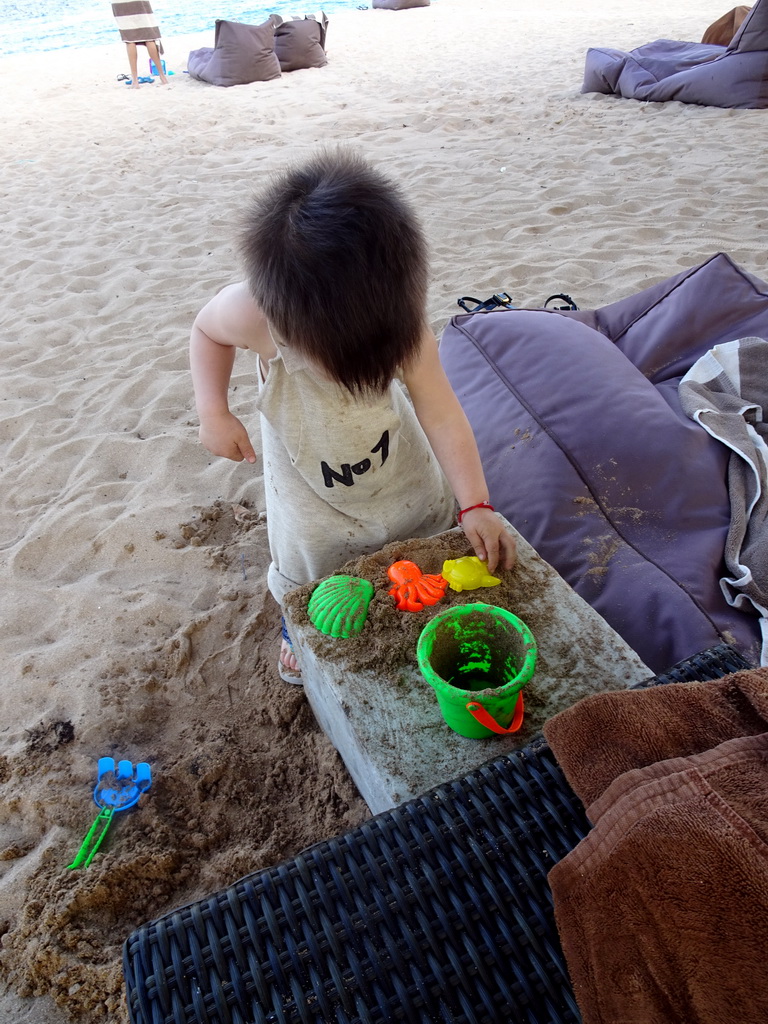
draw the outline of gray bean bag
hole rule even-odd
[[[282,73],[297,70],[323,66],[328,63],[325,51],[325,43],[328,20],[323,12],[318,19],[308,16],[281,22],[275,30],[274,47]]]
[[[730,516],[727,482],[728,450],[684,414],[678,396],[678,382],[696,360],[716,344],[747,336],[768,337],[768,285],[740,269],[723,253],[703,264],[626,299],[594,311],[506,310],[457,316],[445,327],[440,348],[442,362],[475,432],[494,505],[589,604],[595,608],[656,673],[722,640],[735,644],[752,663],[759,663],[760,618],[729,606],[720,588]]]
[[[689,103],[731,108],[768,108],[768,0],[757,0],[728,46],[660,39],[628,52],[592,47],[587,53],[582,92],[600,92],[640,100],[657,102],[673,100]]]
[[[274,49],[275,29],[282,19],[274,16],[264,23],[257,26],[217,19],[215,26],[214,48],[203,48],[189,52],[187,70],[192,77],[215,85],[227,87],[278,78],[281,74],[281,67]]]

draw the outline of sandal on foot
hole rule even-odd
[[[281,657],[279,655],[278,660],[278,674],[283,681],[294,685],[304,685],[300,670],[294,670],[283,664]],[[282,633],[282,638],[286,643],[290,651],[293,653],[293,647],[287,629],[284,618],[282,618],[282,623],[281,627]]]

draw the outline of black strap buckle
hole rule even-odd
[[[548,303],[555,299],[560,299],[567,303],[566,305],[560,305],[552,307],[553,309],[560,310],[568,310],[577,311],[578,307],[574,301],[569,295],[562,293],[557,293],[550,296],[545,302],[543,308],[548,308]]]
[[[496,293],[488,299],[482,300],[468,296],[461,297],[457,300],[457,304],[468,313],[484,312],[499,308],[511,309],[515,308],[509,295],[505,292]],[[474,307],[470,308],[468,303],[473,303]]]

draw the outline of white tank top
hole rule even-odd
[[[266,380],[261,377],[257,404],[261,417],[267,521],[272,564],[268,576],[269,588],[279,603],[290,589],[335,573],[349,559],[378,550],[392,540],[429,536],[451,527],[455,506],[453,494],[401,385],[396,380],[382,396],[355,398],[343,387],[317,376],[303,356],[276,339],[279,354],[269,362]]]

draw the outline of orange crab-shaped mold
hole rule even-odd
[[[387,574],[395,585],[389,590],[389,594],[394,597],[398,610],[417,612],[440,601],[444,596],[448,582],[439,574],[424,574],[414,562],[406,560],[399,560],[388,567]]]

